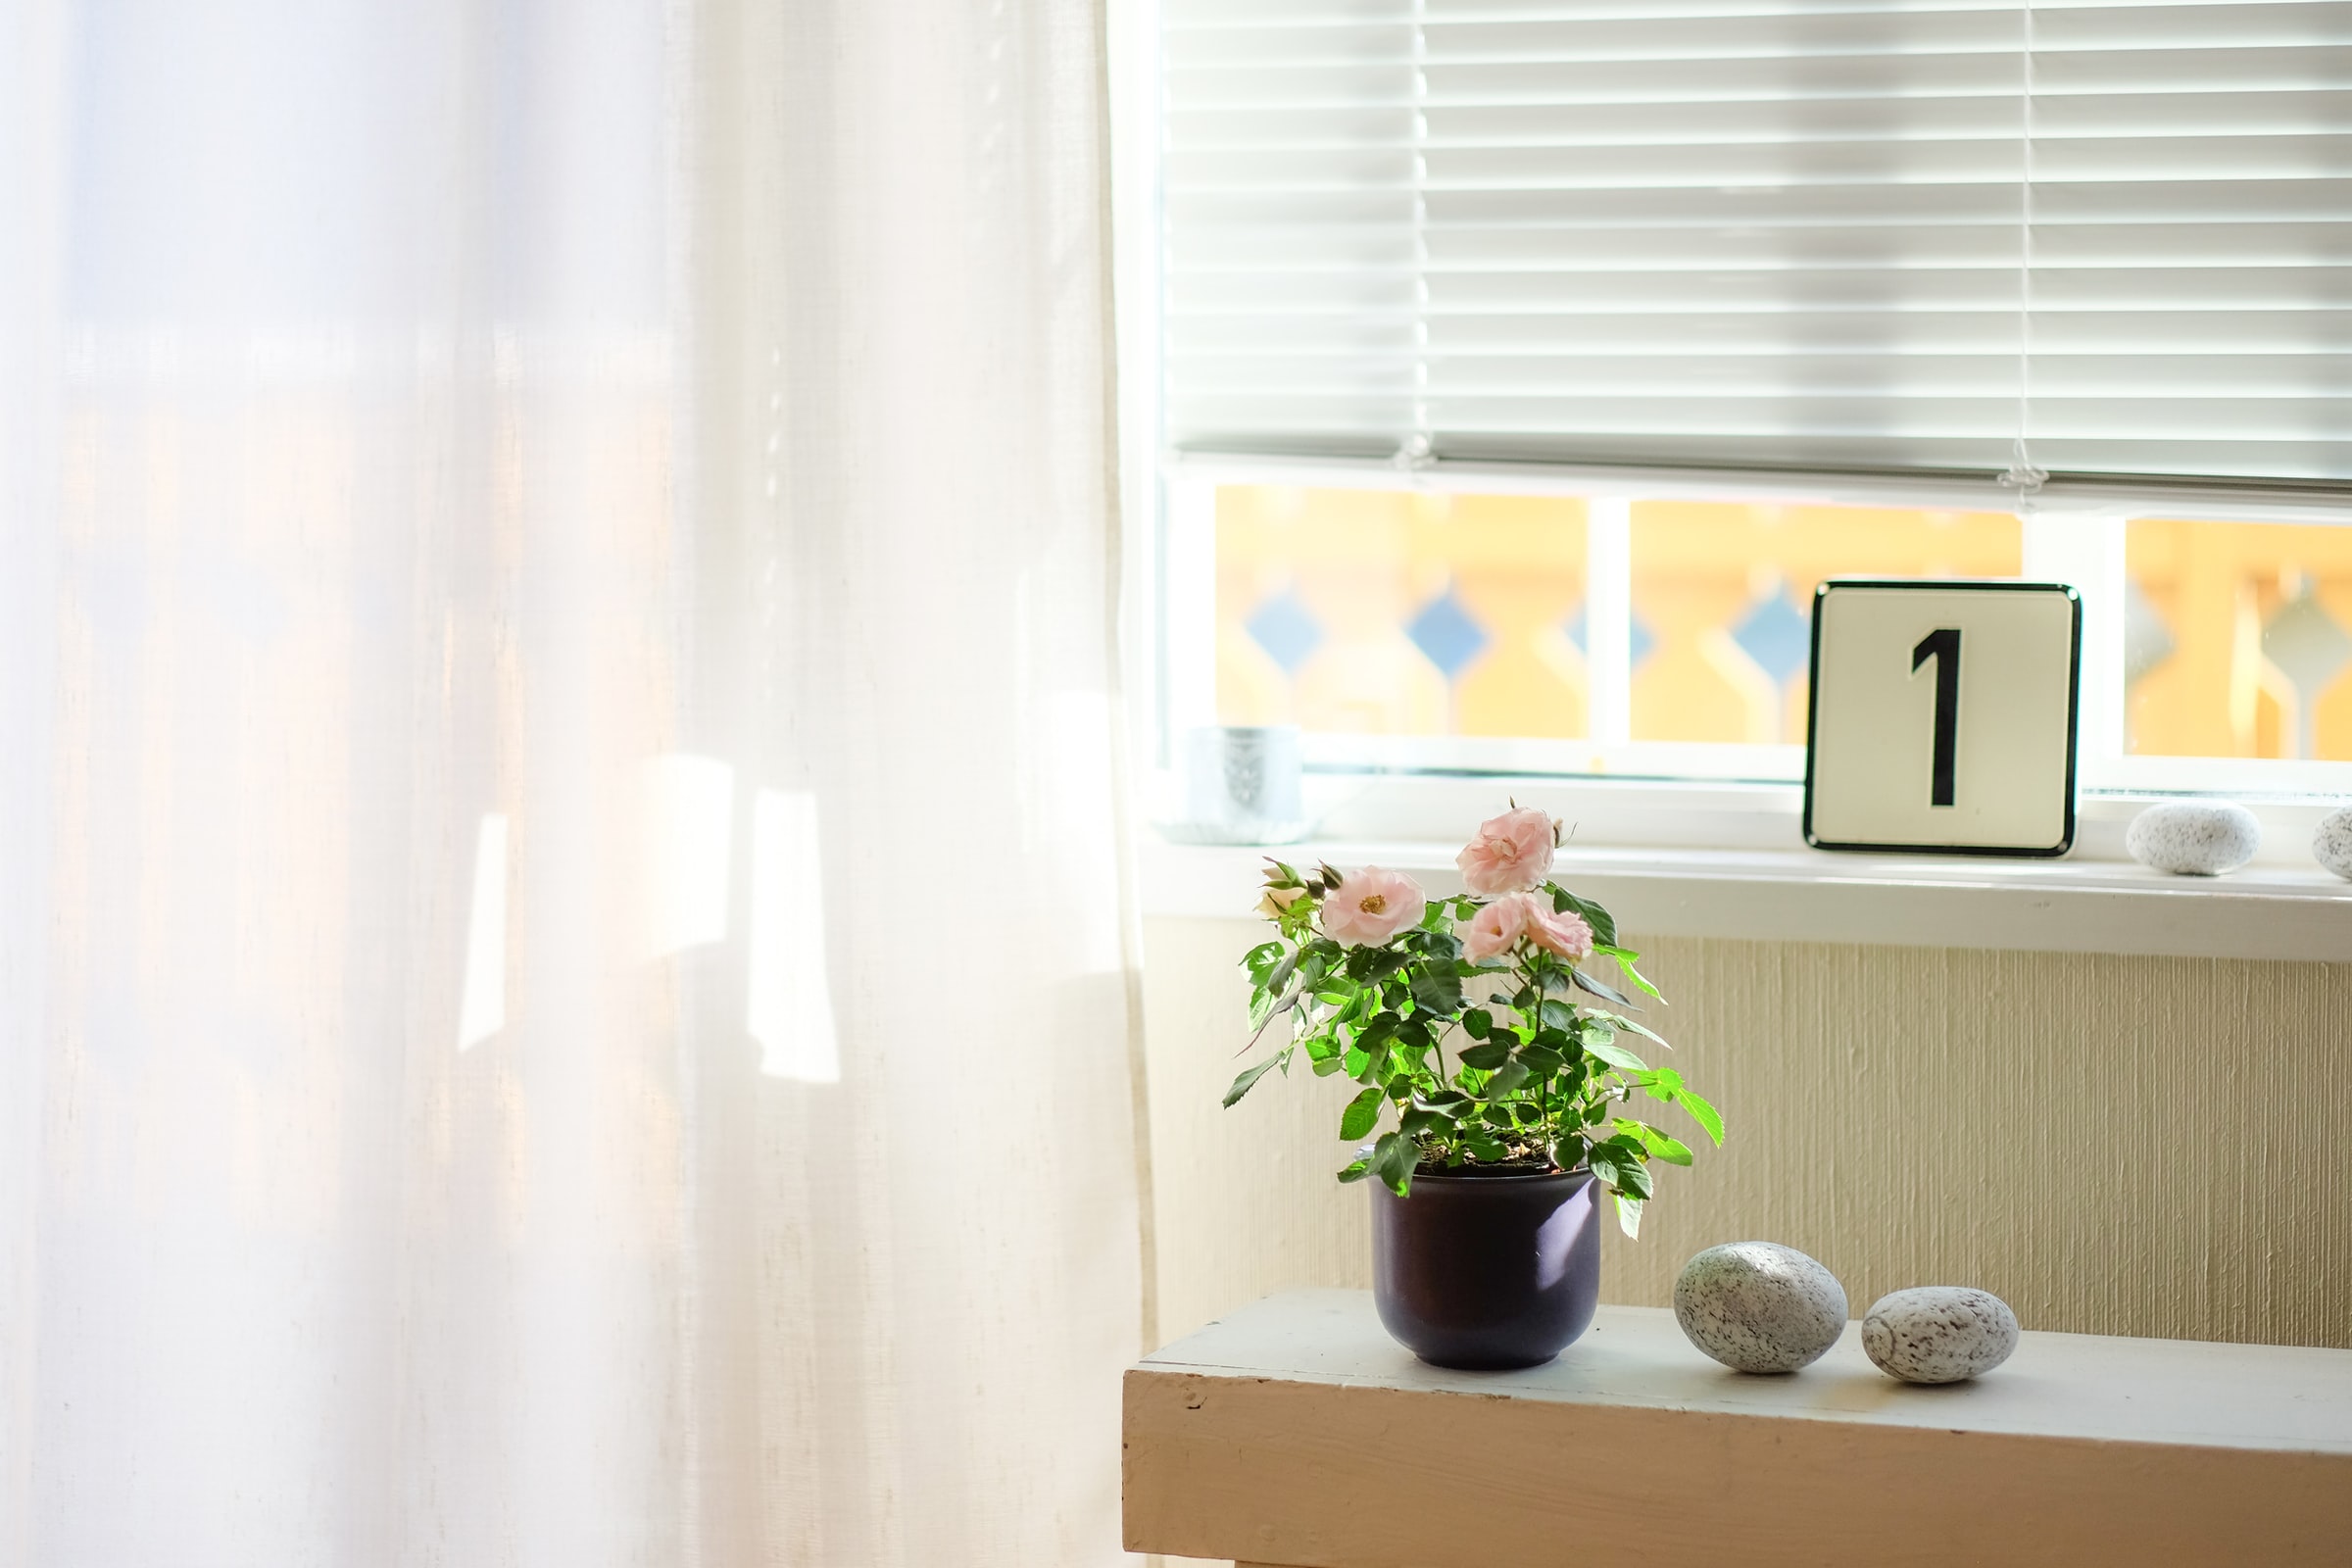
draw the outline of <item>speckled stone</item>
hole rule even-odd
[[[2322,820],[2315,834],[2312,849],[2315,859],[2324,867],[2341,877],[2352,880],[2352,808],[2345,808],[2332,812]]]
[[[2128,827],[2126,845],[2133,858],[2155,869],[2178,874],[2214,875],[2233,870],[2250,860],[2260,845],[2260,826],[2252,811],[2232,803],[2180,801],[2155,805],[2140,812]]]
[[[1836,1343],[1847,1320],[1847,1298],[1838,1281],[1820,1263],[1800,1251],[1775,1243],[1747,1242],[1711,1247],[1690,1258],[1677,1279],[1673,1297],[1676,1319],[1691,1343],[1708,1356],[1738,1371],[1760,1374],[1790,1373],[1818,1359]]]
[[[2017,1348],[2020,1330],[2016,1317],[2004,1301],[1986,1292],[1965,1287],[1932,1286],[1893,1292],[1876,1302],[1863,1319],[1863,1348],[1874,1364],[1890,1377],[1913,1384],[1947,1384],[1973,1378],[2001,1365]]]

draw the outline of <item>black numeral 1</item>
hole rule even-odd
[[[1912,667],[1914,674],[1930,657],[1937,661],[1933,751],[1932,807],[1952,807],[1955,803],[1955,761],[1961,631],[1955,628],[1941,628],[1929,633],[1914,648]]]

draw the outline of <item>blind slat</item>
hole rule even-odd
[[[2352,481],[2352,0],[2034,4],[2030,79],[2025,5],[1951,0],[1164,0],[1163,235],[1165,413],[1172,441],[1204,449],[1305,452],[1433,450],[1441,456],[2000,472],[2022,434],[2036,465],[2054,471]]]

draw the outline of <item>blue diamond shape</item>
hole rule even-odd
[[[2307,592],[2281,607],[2264,627],[2261,640],[2265,657],[2293,682],[2306,699],[2315,699],[2352,660],[2352,634],[2348,634],[2314,594]]]
[[[1752,609],[1747,616],[1731,634],[1735,642],[1778,684],[1786,684],[1794,673],[1808,665],[1810,643],[1810,621],[1789,605],[1785,595],[1776,592]]]
[[[1638,668],[1655,645],[1654,637],[1636,614],[1629,618],[1629,669]],[[1564,628],[1565,635],[1580,654],[1586,653],[1587,613],[1582,606]]]
[[[1422,609],[1406,628],[1406,634],[1449,682],[1488,645],[1489,637],[1482,627],[1467,613],[1449,589]]]
[[[2163,615],[2136,580],[2127,580],[2125,614],[2127,686],[2133,685],[2176,652],[2177,643]]]
[[[1317,618],[1288,590],[1262,603],[1246,623],[1246,630],[1287,674],[1294,674],[1323,640],[1323,630]]]

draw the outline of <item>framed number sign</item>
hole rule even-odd
[[[2066,585],[1989,579],[1945,581],[1838,579],[1820,585],[1813,609],[1804,834],[1814,848],[2049,858],[2067,854],[2074,836],[2082,611],[2079,595]]]

